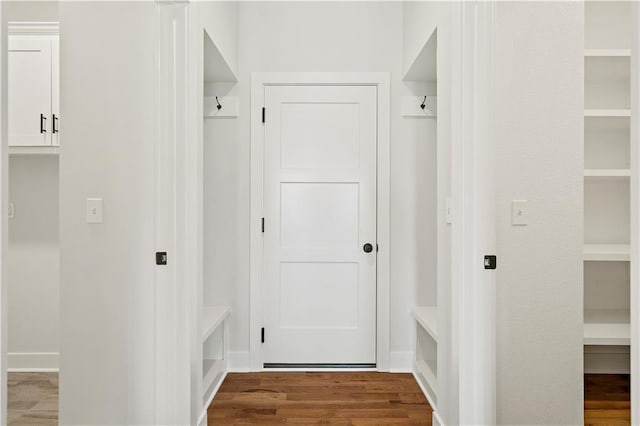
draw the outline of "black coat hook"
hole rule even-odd
[[[222,106],[219,101],[217,96],[215,97],[217,105],[218,106],[216,106],[218,110],[221,110],[222,108]]]
[[[426,97],[425,95],[422,103],[420,106],[421,109],[424,110],[426,106]]]

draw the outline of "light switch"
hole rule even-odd
[[[92,224],[103,223],[103,202],[102,198],[86,198],[86,222]]]
[[[453,219],[452,218],[452,202],[451,197],[447,197],[445,201],[445,210],[446,208],[445,216],[445,220],[447,224],[451,224]]]
[[[13,202],[11,202],[9,203],[8,212],[8,219],[14,219],[15,217],[15,206]]]
[[[517,226],[524,226],[528,225],[528,213],[527,200],[512,200],[512,225]]]

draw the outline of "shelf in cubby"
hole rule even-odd
[[[230,308],[226,306],[214,306],[210,307],[204,307],[202,317],[202,341],[204,342],[222,323],[228,316],[230,312]]]
[[[630,344],[630,316],[628,310],[612,309],[585,310],[584,315],[584,345],[608,345],[625,346]]]
[[[626,178],[630,177],[631,173],[630,169],[584,169],[584,178]]]
[[[631,49],[584,49],[584,57],[631,57]]]
[[[630,246],[627,244],[584,244],[584,261],[630,261]]]
[[[631,109],[584,109],[584,117],[631,117]]]
[[[412,310],[413,315],[416,320],[422,327],[433,339],[436,343],[438,341],[437,336],[437,307],[414,307]]]

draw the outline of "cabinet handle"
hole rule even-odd
[[[46,124],[46,116],[45,118],[44,114],[40,114],[40,132],[41,134],[46,132],[46,128],[45,130]]]
[[[52,133],[56,134],[57,133],[58,133],[57,123],[59,118],[54,113],[52,117],[53,118],[52,127]]]

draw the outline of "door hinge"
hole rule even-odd
[[[266,110],[264,106],[262,109],[262,123],[265,123]]]
[[[261,218],[261,230],[263,234],[265,231],[265,219],[263,218]]]
[[[262,328],[261,329],[261,343],[264,343],[265,341],[265,331],[264,327]]]

